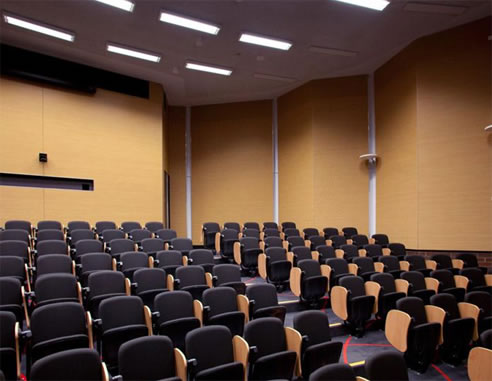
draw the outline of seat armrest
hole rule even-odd
[[[296,367],[295,372],[298,377],[300,377],[302,373],[301,366],[301,357],[302,337],[300,333],[296,330],[290,327],[286,327],[284,328],[287,344],[287,348],[288,350],[296,352],[297,356],[296,357]]]
[[[464,288],[466,290],[468,286],[469,281],[467,277],[460,275],[454,275],[454,279],[455,281],[456,287]]]
[[[249,310],[249,302],[248,298],[244,295],[238,294],[236,297],[237,302],[238,306],[238,310],[244,313],[245,317],[245,322],[246,324],[249,320],[250,315]]]
[[[244,380],[246,381],[247,368],[249,355],[249,345],[241,336],[235,335],[233,338],[233,345],[234,361],[239,362],[243,364]]]
[[[394,309],[389,311],[386,318],[385,327],[385,335],[388,341],[398,350],[403,353],[407,351],[407,344],[408,332],[410,325],[412,321],[410,315],[402,311]]]
[[[344,321],[348,319],[347,301],[348,295],[348,291],[344,287],[338,286],[334,286],[331,291],[330,297],[331,301],[332,309],[335,314]]]
[[[486,285],[488,286],[492,286],[492,274],[487,274],[483,275],[485,276]]]
[[[438,280],[434,278],[429,277],[425,277],[425,282],[427,290],[428,289],[434,290],[437,295],[439,288],[440,284]]]
[[[290,271],[289,284],[290,282],[290,288],[292,292],[295,296],[300,297],[301,295],[301,287],[302,273],[301,269],[297,267],[293,267]]]
[[[396,279],[395,281],[396,291],[405,293],[405,295],[408,295],[409,287],[410,286],[409,282],[403,279]]]
[[[203,326],[204,322],[204,309],[203,304],[198,300],[196,298],[193,302],[193,309],[195,317],[199,320],[202,326]]]
[[[464,265],[464,261],[459,259],[452,259],[452,262],[453,268],[463,269]]]
[[[118,375],[111,377],[111,381],[123,381],[123,379],[122,375]]]
[[[407,261],[400,261],[399,264],[401,270],[406,271],[410,271],[410,263]]]
[[[446,314],[445,310],[439,307],[431,305],[425,305],[425,310],[428,323],[432,322],[436,322],[440,324],[441,326],[439,344],[443,344],[443,331],[444,321],[446,317]]]
[[[473,318],[475,322],[474,326],[473,341],[477,341],[479,337],[478,330],[478,320],[480,313],[481,312],[479,307],[473,304],[465,302],[461,302],[457,304],[459,305],[458,306],[461,318]]]
[[[378,305],[379,295],[381,290],[381,286],[376,282],[372,281],[368,281],[364,283],[365,291],[366,295],[369,295],[374,296],[375,300],[372,311],[374,314],[378,312]]]
[[[436,270],[437,268],[437,262],[433,260],[425,260],[426,268],[429,269]]]

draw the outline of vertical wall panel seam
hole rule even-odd
[[[273,218],[274,222],[279,223],[279,178],[278,167],[278,99],[274,97],[272,104],[272,135],[273,157]]]
[[[187,237],[192,239],[192,193],[191,195],[192,187],[192,179],[191,166],[192,162],[191,151],[191,107],[187,105],[186,109],[185,126],[185,162],[186,192],[186,219]]]
[[[368,75],[368,145],[369,153],[376,154],[376,140],[375,105],[374,72]],[[368,196],[368,203],[369,235],[371,236],[376,233],[376,200],[377,195],[376,172],[376,164],[368,163],[369,173]]]

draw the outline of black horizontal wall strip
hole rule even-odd
[[[94,191],[94,181],[91,179],[82,179],[61,177],[57,177],[37,175],[32,175],[8,173],[0,173],[0,186],[32,187],[41,188],[48,188],[72,190],[87,191]]]

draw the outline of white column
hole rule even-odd
[[[368,147],[369,153],[376,154],[376,135],[375,112],[374,87],[374,75],[372,72],[368,78]],[[369,178],[368,201],[369,208],[368,212],[369,220],[369,234],[370,236],[376,233],[376,163],[369,163]]]
[[[186,178],[186,219],[187,237],[191,239],[192,237],[192,205],[191,168],[192,161],[191,154],[191,107],[187,105],[186,109],[185,132],[185,156]]]
[[[278,107],[277,98],[274,98],[272,104],[272,126],[273,166],[273,218],[274,222],[279,223],[279,194],[278,171]]]

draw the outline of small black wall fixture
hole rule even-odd
[[[48,154],[46,153],[39,153],[39,162],[45,163],[48,162]]]

